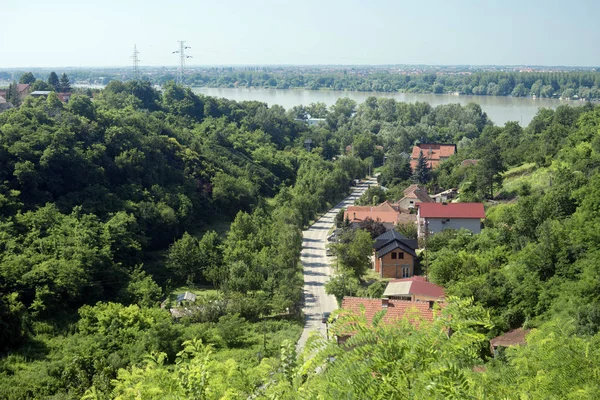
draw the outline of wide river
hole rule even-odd
[[[345,97],[351,98],[359,103],[364,102],[369,96],[393,98],[402,102],[426,102],[434,106],[445,104],[458,103],[462,105],[472,102],[480,104],[483,110],[496,125],[503,125],[508,121],[518,121],[522,126],[526,126],[533,119],[539,108],[555,108],[562,104],[578,105],[582,102],[553,99],[540,99],[492,96],[460,96],[444,94],[391,93],[373,92],[336,91],[293,89],[212,88],[200,87],[195,87],[191,89],[196,93],[239,101],[254,100],[264,102],[270,105],[278,104],[287,109],[297,105],[307,105],[314,102],[323,102],[329,106],[335,103],[338,98]]]

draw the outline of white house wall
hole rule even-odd
[[[427,218],[428,224],[428,229],[430,233],[436,233],[446,229],[454,229],[456,230],[465,229],[469,230],[475,234],[480,233],[481,229],[481,223],[479,219],[465,218],[451,218],[448,222],[446,219],[436,218]],[[442,221],[446,221],[443,224]]]

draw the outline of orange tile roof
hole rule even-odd
[[[419,320],[432,322],[437,311],[430,308],[429,302],[414,302],[402,300],[387,300],[387,308],[383,307],[384,300],[380,299],[374,299],[354,297],[344,297],[341,308],[342,308],[341,314],[346,313],[354,313],[359,314],[363,312],[361,307],[364,307],[364,313],[368,322],[371,323],[375,315],[382,310],[387,310],[387,311],[382,321],[386,323],[392,323],[400,320],[406,317],[412,323],[418,324]],[[438,303],[442,307],[442,303]]]
[[[442,161],[456,153],[456,145],[454,144],[423,143],[413,147],[411,158],[411,169],[416,167],[420,152],[422,151],[424,156],[427,160],[428,168],[436,168],[440,163]]]

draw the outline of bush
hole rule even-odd
[[[238,314],[234,314],[232,315],[225,315],[220,318],[217,326],[217,330],[222,340],[223,340],[227,347],[238,347],[245,343],[246,337],[246,320]]]

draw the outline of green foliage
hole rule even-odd
[[[71,90],[70,80],[69,79],[66,73],[63,73],[60,78],[59,83],[59,91],[62,92],[70,92]]]
[[[342,268],[352,272],[354,278],[360,278],[371,267],[371,258],[373,250],[373,239],[371,233],[362,229],[357,229],[353,230],[346,230],[340,238],[339,243],[333,245],[339,264]]]
[[[32,72],[27,72],[20,76],[19,83],[22,84],[31,84],[35,82],[35,77]]]
[[[430,180],[430,168],[428,167],[427,160],[424,156],[422,151],[420,151],[419,156],[417,160],[417,163],[413,172],[413,181],[418,183],[425,184]]]
[[[374,186],[368,188],[363,194],[360,198],[358,198],[355,204],[360,206],[377,205],[382,203],[387,200],[387,196],[385,191],[379,186]]]
[[[395,225],[394,229],[409,239],[417,239],[418,235],[418,228],[416,224],[412,223],[400,223],[396,225]]]
[[[49,74],[48,80],[48,84],[52,87],[54,91],[60,91],[60,82],[57,74],[53,71]]]

